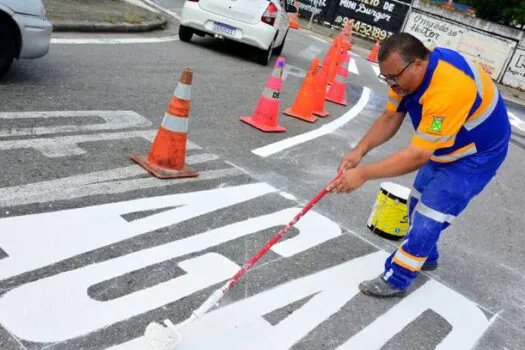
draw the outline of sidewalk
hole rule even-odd
[[[43,0],[46,7],[48,18],[53,24],[53,31],[112,32],[142,32],[155,30],[164,28],[167,22],[166,18],[158,10],[145,6],[137,6],[140,2],[133,0]]]
[[[309,29],[309,19],[299,17],[299,22],[301,26],[300,30],[330,41],[341,32],[339,28],[333,28],[313,22]],[[354,33],[352,37],[352,51],[365,58],[367,58],[375,43],[371,40]],[[521,91],[517,89],[506,86],[500,84],[496,84],[504,99],[525,107],[525,91]]]

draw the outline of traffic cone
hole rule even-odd
[[[368,61],[376,63],[378,62],[378,61],[379,41],[376,41],[376,43],[373,48],[369,55],[368,60]]]
[[[252,116],[241,116],[240,120],[264,132],[285,132],[286,128],[278,124],[279,111],[280,105],[279,99],[282,86],[282,80],[283,68],[286,60],[280,56],[275,65],[271,75],[268,79],[265,87]]]
[[[314,62],[312,62],[311,69],[308,71],[306,76],[295,100],[294,104],[283,112],[286,115],[300,119],[312,123],[319,119],[315,117],[313,113],[314,107],[313,103],[313,99],[315,94],[315,80],[312,72],[315,68],[316,71],[316,65],[314,68]]]
[[[339,72],[337,72],[336,76],[329,89],[327,93],[326,100],[332,102],[345,106],[347,105],[346,85],[347,79]]]
[[[332,84],[338,71],[338,67],[340,63],[341,59],[340,53],[341,49],[341,42],[340,37],[337,37],[334,41],[334,48],[332,57],[330,59],[328,69],[328,80],[327,78],[328,86]]]
[[[348,68],[349,68],[350,55],[348,53],[346,49],[342,49],[340,54],[341,60],[341,61],[338,67],[338,73],[344,77],[346,79],[348,78],[349,72]]]
[[[300,24],[298,20],[298,13],[290,13],[289,15],[288,13],[289,21],[289,27],[293,28],[294,29],[298,29],[300,28]],[[295,6],[298,10],[299,8],[299,6],[298,1],[295,1],[294,7]]]
[[[327,83],[326,70],[323,66],[323,68],[317,70],[315,77],[315,89],[313,107],[313,114],[322,117],[327,117],[329,114],[329,112],[325,110],[325,106]],[[316,64],[319,65],[319,59],[316,58]]]
[[[131,154],[130,158],[158,178],[171,178],[194,177],[198,176],[198,172],[191,169],[186,166],[185,161],[189,115],[191,100],[192,69],[185,69],[182,73],[175,91],[171,99],[164,117],[148,156]]]

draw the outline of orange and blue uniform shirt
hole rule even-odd
[[[415,131],[411,145],[435,151],[431,161],[441,163],[449,163],[474,154],[482,154],[506,145],[510,139],[511,129],[506,109],[503,100],[490,76],[479,66],[465,59],[462,55],[455,51],[443,48],[436,48],[430,52],[428,69],[421,86],[415,93],[402,97],[390,90],[386,108],[390,111],[409,112]],[[485,166],[483,159],[476,160],[476,166]]]
[[[431,159],[419,170],[410,193],[408,213],[410,226],[405,241],[386,261],[383,278],[396,288],[405,289],[412,283],[421,268],[436,265],[439,257],[437,242],[441,234],[466,207],[470,201],[484,189],[494,176],[506,157],[511,133],[511,128],[504,102],[493,81],[483,69],[464,58],[460,53],[445,48],[435,48],[430,54],[428,68],[421,86],[416,92],[402,97],[390,91],[386,109],[410,114],[415,131],[411,141],[412,145],[434,151]]]

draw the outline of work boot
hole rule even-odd
[[[364,294],[370,296],[385,298],[392,297],[400,297],[404,295],[406,291],[401,289],[396,288],[392,286],[383,278],[383,274],[372,280],[362,282],[359,286],[360,291]]]
[[[426,271],[433,271],[437,269],[438,268],[438,264],[437,262],[433,262],[435,263],[425,264],[422,266],[421,270]]]

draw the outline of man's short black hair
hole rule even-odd
[[[395,33],[388,38],[381,46],[378,53],[378,60],[382,62],[388,59],[393,52],[397,52],[407,64],[415,59],[427,60],[429,53],[429,51],[419,39],[408,33]]]

